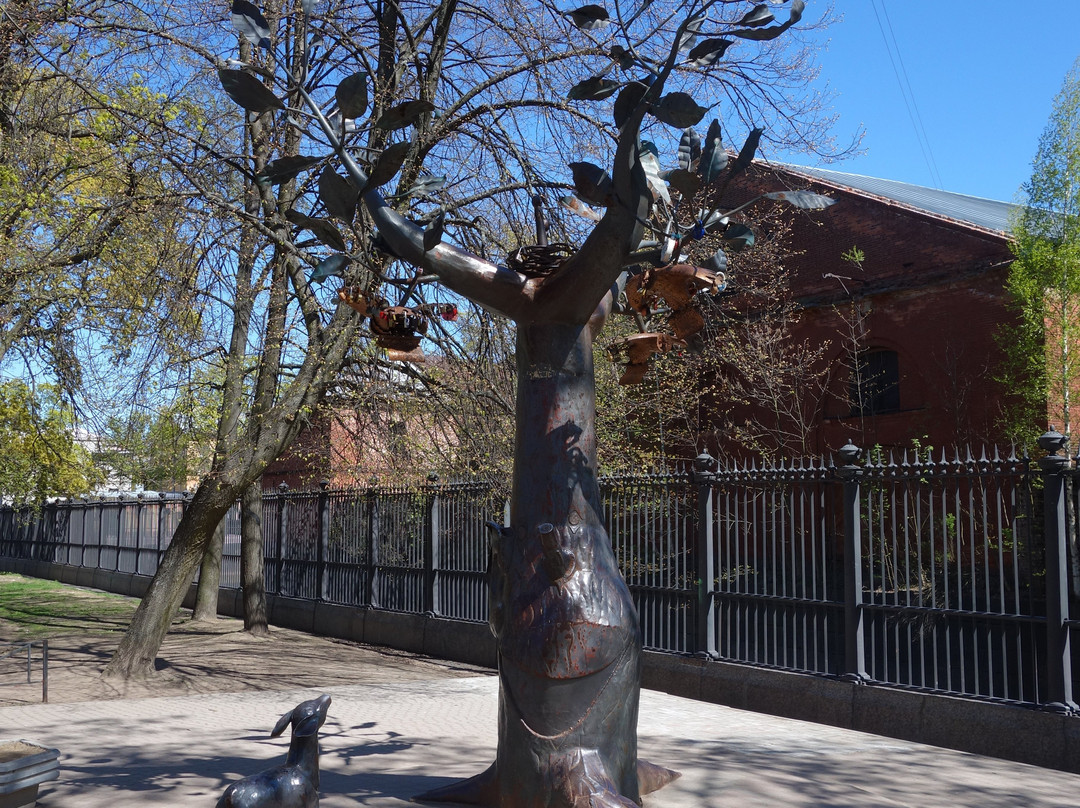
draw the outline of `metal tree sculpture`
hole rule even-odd
[[[336,118],[300,83],[284,88],[334,150],[328,158],[285,157],[264,169],[262,181],[282,181],[334,157],[349,177],[324,167],[318,193],[328,212],[351,219],[360,199],[386,251],[483,307],[512,319],[517,325],[516,437],[510,527],[491,525],[490,624],[498,642],[500,686],[499,738],[496,762],[476,777],[424,795],[421,799],[518,808],[632,807],[678,774],[638,760],[636,744],[641,644],[636,610],[606,534],[597,480],[593,344],[631,274],[627,306],[641,316],[666,303],[676,335],[647,335],[645,356],[692,335],[697,323],[693,299],[699,290],[717,290],[722,253],[703,269],[685,265],[680,258],[692,242],[715,234],[735,246],[753,241],[749,229],[730,220],[735,211],[698,209],[693,198],[713,198],[752,161],[762,131],[754,129],[738,156],[729,162],[715,120],[703,145],[691,129],[708,111],[685,92],[665,93],[665,85],[680,67],[702,72],[721,58],[733,40],[701,35],[705,26],[716,25],[731,37],[760,41],[775,38],[800,20],[805,3],[793,0],[787,21],[778,25],[764,3],[734,21],[709,24],[708,11],[727,4],[699,3],[676,28],[666,58],[655,62],[639,55],[627,31],[650,3],[646,0],[634,15],[615,24],[625,44],[611,46],[609,69],[570,88],[570,100],[601,100],[615,95],[616,146],[611,171],[584,161],[570,164],[577,197],[563,203],[597,222],[579,248],[548,244],[539,208],[538,247],[516,251],[502,267],[444,241],[442,214],[422,228],[391,207],[377,189],[396,175],[409,146],[397,143],[365,161],[350,144],[348,120],[360,119],[367,109],[367,79],[363,72],[342,79],[335,92]],[[373,332],[384,340],[392,318],[403,329],[397,349],[412,349],[423,332],[409,317],[422,317],[422,308],[391,307],[372,291],[345,287],[340,299],[372,318]],[[287,108],[256,74],[273,79],[265,67],[219,71],[223,87],[233,100],[254,114]],[[676,170],[661,172],[655,148],[638,136],[646,115],[684,131]],[[318,265],[313,279],[348,274],[351,261],[323,221],[292,212],[289,217],[339,251]],[[234,0],[233,23],[253,44],[272,49],[269,25],[247,0]],[[432,109],[427,101],[407,101],[385,111],[371,126],[398,130]],[[570,25],[591,33],[614,23],[603,6],[587,5],[566,13]],[[822,208],[832,201],[806,191],[771,195],[803,208]],[[623,81],[607,78],[616,67],[631,77]],[[642,366],[641,356],[630,351],[632,365]],[[643,242],[647,228],[659,237]]]

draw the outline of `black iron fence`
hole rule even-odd
[[[847,445],[834,459],[720,466],[704,456],[686,473],[602,479],[606,523],[621,567],[638,606],[646,648],[932,691],[1074,711],[1072,633],[1080,626],[1075,568],[1080,519],[1077,459],[1060,456],[1061,440],[1050,433],[1040,442],[1049,455],[1036,463],[1012,453],[869,455]],[[418,487],[266,492],[263,524],[267,592],[292,597],[477,621],[487,617],[485,520],[505,522],[506,503],[491,487],[481,484],[432,484]],[[186,497],[159,496],[50,503],[37,512],[0,509],[0,555],[151,575],[187,504]],[[235,507],[227,518],[221,585],[239,587],[239,516]]]

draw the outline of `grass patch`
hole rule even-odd
[[[71,634],[100,636],[122,631],[126,628],[138,604],[137,599],[9,573],[0,573],[0,640],[21,641]]]

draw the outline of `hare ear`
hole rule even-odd
[[[293,717],[293,711],[289,711],[280,718],[272,731],[269,737],[276,737],[281,734],[291,721]]]

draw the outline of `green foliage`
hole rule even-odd
[[[1007,359],[998,377],[1016,397],[1005,415],[1005,428],[1015,439],[1030,443],[1050,421],[1058,423],[1067,436],[1071,430],[1072,395],[1080,381],[1080,368],[1075,357],[1080,330],[1076,314],[1080,301],[1080,59],[1067,75],[1039,144],[1031,178],[1023,187],[1025,204],[1015,220],[1013,250],[1016,258],[1010,269],[1007,286],[1018,314],[1017,322],[1001,329],[1001,343]]]
[[[856,244],[841,254],[841,259],[855,266],[856,268],[861,269],[865,259],[865,254]]]
[[[0,383],[0,454],[5,460],[0,466],[0,497],[5,503],[17,505],[40,504],[49,496],[70,496],[86,493],[98,479],[89,454],[75,442],[70,427],[70,420],[54,388],[41,388],[36,397],[27,384],[17,379]]]
[[[104,439],[94,453],[94,461],[103,474],[121,478],[137,487],[159,491],[183,491],[207,473],[211,463],[220,408],[221,373],[212,370],[193,372],[183,381],[167,403],[160,403],[163,394],[159,391],[127,412],[119,414],[111,410],[104,411],[94,427]]]
[[[131,124],[132,119],[155,119],[195,127],[202,115],[193,105],[174,103],[147,88],[138,75],[124,77],[127,82],[115,85],[85,76],[86,65],[72,66],[73,74],[95,86],[88,90],[79,80],[49,67],[7,62],[0,71],[0,106],[14,111],[20,125],[0,141],[0,294],[4,305],[0,323],[0,360],[29,356],[36,372],[43,363],[69,394],[77,391],[83,379],[76,332],[86,328],[106,335],[101,353],[123,361],[137,338],[151,330],[170,353],[197,329],[186,295],[161,293],[180,274],[186,250],[180,238],[184,210],[167,186],[168,170]]]
[[[189,473],[189,436],[181,420],[172,413],[167,411],[153,416],[143,412],[133,413],[131,418],[123,421],[114,417],[109,420],[109,438],[106,446],[94,454],[95,461],[122,479],[129,480],[137,487],[167,491],[184,490]]]

